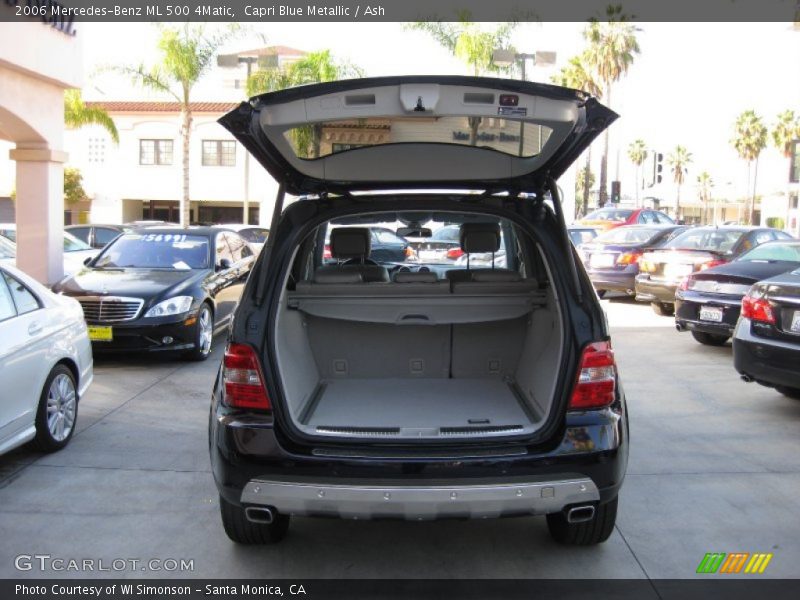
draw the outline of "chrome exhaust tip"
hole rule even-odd
[[[249,522],[259,524],[269,524],[273,522],[274,518],[274,514],[272,509],[268,507],[247,507],[245,510],[245,516]]]
[[[593,519],[595,512],[595,507],[592,505],[584,505],[570,508],[567,512],[566,517],[568,523],[580,523],[589,521]]]

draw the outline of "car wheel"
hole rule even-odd
[[[674,305],[670,304],[657,302],[654,302],[650,304],[652,308],[655,313],[660,316],[670,316],[674,315]]]
[[[203,303],[198,311],[197,318],[194,328],[194,348],[188,352],[187,356],[190,360],[201,361],[207,359],[211,352],[213,341],[213,330],[214,326],[213,313],[210,306],[206,303]]]
[[[729,336],[706,333],[707,332],[691,331],[693,338],[698,342],[704,345],[715,346],[722,346],[729,338]]]
[[[36,428],[35,444],[42,450],[46,452],[53,452],[61,449],[67,445],[73,434],[77,418],[78,404],[77,388],[74,375],[65,365],[59,364],[54,367],[46,379],[40,398],[35,422]]]
[[[250,545],[257,544],[261,545],[279,543],[286,535],[290,522],[290,516],[277,513],[271,524],[254,523],[246,519],[244,508],[230,503],[220,496],[220,509],[223,526],[228,538],[237,543]]]
[[[800,389],[796,388],[781,386],[776,386],[775,389],[782,394],[790,398],[796,399],[800,399]]]
[[[550,534],[554,540],[561,544],[574,545],[593,545],[606,541],[614,529],[617,511],[618,499],[616,498],[604,504],[597,506],[593,518],[590,520],[578,523],[568,523],[565,514],[561,512],[547,515],[547,523]]]

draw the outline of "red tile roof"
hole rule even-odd
[[[136,113],[147,112],[170,113],[180,113],[181,109],[180,103],[176,102],[152,101],[97,101],[93,102],[86,102],[86,106],[94,108],[101,108],[110,113]],[[192,112],[203,113],[226,113],[235,108],[240,103],[232,102],[190,102],[190,108]]]
[[[273,46],[261,48],[235,53],[236,55],[241,56],[304,56],[308,53],[307,52],[286,46],[278,45],[277,46]]]

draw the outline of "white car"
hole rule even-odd
[[[55,294],[16,268],[0,262],[0,455],[33,439],[43,451],[58,451],[69,442],[75,430],[79,401],[93,380],[93,359],[86,325],[80,304],[72,298]]]
[[[84,265],[86,260],[94,258],[101,250],[93,248],[73,235],[64,230],[63,255],[63,265],[64,275],[68,276],[73,274],[80,270]],[[13,223],[0,223],[0,236],[14,243],[16,248],[16,225]]]
[[[260,253],[269,235],[269,230],[255,225],[235,224],[219,224],[213,226],[223,229],[234,231],[246,240],[256,255]]]
[[[15,264],[16,256],[16,245],[5,237],[0,236],[0,265],[9,265],[13,266]]]

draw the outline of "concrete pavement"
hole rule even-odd
[[[65,559],[193,559],[195,570],[172,575],[198,577],[338,577],[690,578],[706,552],[774,552],[767,577],[797,577],[800,557],[800,521],[797,517],[800,483],[800,403],[758,385],[741,383],[732,367],[730,346],[710,349],[675,331],[671,319],[654,315],[648,306],[625,300],[604,300],[631,413],[631,462],[621,497],[617,528],[607,543],[593,548],[566,548],[550,542],[543,517],[493,521],[412,523],[294,519],[287,539],[277,547],[237,547],[225,537],[218,515],[217,497],[208,462],[206,431],[209,393],[221,355],[221,339],[207,363],[186,363],[146,357],[130,361],[99,359],[96,363],[96,382],[80,406],[79,429],[69,447],[54,455],[40,455],[25,447],[0,458],[0,577],[165,576],[165,572],[133,571],[95,573],[16,571],[15,555],[42,553]]]

